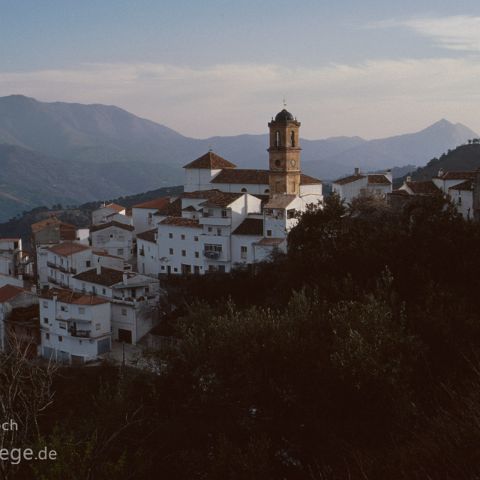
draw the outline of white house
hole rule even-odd
[[[126,216],[126,210],[123,206],[113,203],[103,205],[92,212],[92,225],[97,225],[103,223],[107,223],[113,221],[118,221],[121,223],[129,223],[130,220],[120,218]]]
[[[354,174],[337,180],[332,183],[332,189],[334,193],[338,194],[341,199],[348,203],[349,203],[355,198],[367,195],[373,195],[385,200],[388,194],[392,192],[392,175],[390,171],[380,174],[362,174],[358,168],[355,168]]]
[[[157,242],[158,230],[158,226],[157,228],[143,232],[137,235],[137,270],[142,274],[157,277],[160,272],[159,251]]]
[[[92,247],[96,250],[101,250],[105,251],[110,255],[120,257],[127,261],[131,261],[134,254],[134,227],[129,225],[113,221],[115,222],[112,222],[95,225],[90,228],[91,242]]]
[[[158,221],[154,216],[158,211],[167,207],[171,201],[170,197],[162,197],[132,206],[132,212],[133,224],[136,235],[156,227]]]
[[[54,359],[60,362],[79,365],[94,360],[111,349],[111,306],[109,300],[100,296],[73,292],[72,290],[50,289],[42,292],[39,299],[40,309],[41,348],[43,358]]]
[[[448,189],[448,194],[452,203],[460,214],[466,219],[474,219],[474,182],[471,180],[467,180],[463,182],[453,186]]]
[[[101,296],[109,299],[111,303],[111,319],[113,339],[117,341],[123,341],[127,343],[135,343],[151,330],[156,323],[158,315],[158,306],[160,289],[158,280],[132,272],[125,272],[99,267],[76,275],[73,279],[72,285],[74,290]]]

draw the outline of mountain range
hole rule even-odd
[[[206,152],[209,148],[243,168],[267,168],[268,135],[243,135],[202,139],[189,138],[167,127],[136,116],[115,106],[77,104],[60,102],[48,103],[20,95],[0,97],[0,222],[20,212],[41,205],[51,205],[55,203],[72,204],[133,194],[183,182],[182,166]],[[302,140],[302,167],[305,173],[329,180],[348,173],[356,166],[368,171],[407,165],[421,166],[434,157],[479,135],[465,126],[442,120],[419,132],[384,139],[366,140],[359,137],[334,137],[318,140]]]

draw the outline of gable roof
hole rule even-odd
[[[168,197],[161,197],[156,199],[155,199],[138,204],[133,206],[132,208],[149,209],[161,209],[167,206],[170,202],[170,198]]]
[[[167,204],[163,207],[159,209],[158,210],[154,215],[159,216],[181,216],[182,206],[181,202],[181,198],[177,198],[176,200]]]
[[[104,208],[108,208],[114,210],[119,213],[120,212],[126,209],[125,208],[125,207],[115,203],[109,203],[111,204],[104,205],[98,208],[100,209]]]
[[[116,227],[125,230],[129,231],[133,231],[134,227],[133,226],[121,223],[121,222],[112,221],[107,223],[102,224],[94,225],[90,227],[90,232],[100,231],[101,230],[112,227]]]
[[[54,217],[50,217],[32,224],[31,229],[33,233],[36,233],[42,230],[47,227],[52,226],[57,226],[65,228],[74,230],[74,232],[76,228],[74,225],[68,224],[59,220],[58,218]]]
[[[368,174],[367,177],[368,179],[368,183],[373,184],[385,185],[389,185],[392,183],[388,177],[385,176],[387,175],[381,174]]]
[[[162,225],[166,225],[178,227],[198,228],[202,229],[204,227],[203,226],[199,224],[198,220],[180,217],[168,217],[159,223]]]
[[[233,231],[233,235],[248,235],[263,236],[263,219],[247,218]]]
[[[269,185],[269,170],[247,169],[229,169],[227,170],[223,170],[212,179],[210,183],[233,184],[256,184]]]
[[[208,197],[206,201],[201,204],[201,206],[206,207],[226,207],[236,200],[246,194],[243,193],[237,193],[221,192],[214,190],[212,194]]]
[[[157,232],[157,229],[151,229],[138,234],[137,235],[137,239],[139,239],[153,243],[155,243],[155,236]]]
[[[320,179],[301,173],[300,178],[300,185],[320,184],[323,182]]]
[[[263,207],[268,209],[270,208],[273,209],[282,209],[286,208],[297,198],[296,195],[290,194],[280,194],[282,195],[277,195],[268,201],[268,203]]]
[[[365,175],[359,174],[355,174],[357,175],[352,175],[335,180],[333,183],[340,185],[343,185],[355,182],[366,177]]]
[[[426,181],[415,181],[405,182],[406,186],[416,195],[431,195],[438,194],[440,191],[431,180]]]
[[[111,286],[122,281],[124,272],[119,270],[112,269],[104,267],[101,267],[100,274],[98,274],[96,268],[88,270],[74,276],[75,279],[82,281],[110,287]]]
[[[211,151],[210,151],[193,161],[184,166],[183,168],[190,169],[229,169],[234,168],[237,166]]]
[[[64,242],[55,245],[47,249],[47,250],[60,256],[67,256],[75,254],[90,249],[90,247],[82,244],[70,242]]]
[[[453,186],[449,188],[449,190],[468,191],[474,190],[473,189],[473,182],[472,180],[468,180],[466,181],[461,183]]]
[[[8,284],[0,288],[0,303],[3,303],[14,298],[21,293],[27,292],[26,291],[26,290],[20,287],[19,287],[12,285]]]

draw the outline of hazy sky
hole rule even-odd
[[[480,133],[480,1],[378,0],[341,0],[253,1],[175,0],[0,0],[0,95],[20,93],[42,100],[113,104],[168,126],[186,135],[197,137],[265,132],[269,118],[280,110],[285,96],[290,111],[302,122],[302,135],[308,138],[322,138],[334,135],[358,135],[368,138],[379,137],[421,129],[441,118],[464,123]]]

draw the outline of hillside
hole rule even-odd
[[[183,180],[182,166],[205,153],[209,148],[243,168],[268,168],[268,135],[243,135],[202,139],[188,138],[167,127],[136,116],[115,106],[77,104],[60,102],[46,103],[20,95],[0,97],[0,221],[4,221],[20,212],[42,205],[50,206],[56,203],[76,204],[156,189],[163,186],[180,184]],[[348,173],[358,166],[364,170],[379,170],[395,166],[412,165],[423,165],[425,161],[478,135],[466,127],[443,120],[417,133],[368,141],[359,137],[337,137],[315,140],[302,139],[302,168],[306,173],[328,181]]]
[[[480,144],[469,144],[460,146],[453,150],[449,151],[438,158],[435,158],[429,161],[426,166],[419,168],[410,174],[414,180],[427,180],[437,175],[439,170],[450,171],[454,170],[463,171],[475,170],[480,168]]]
[[[26,211],[4,223],[0,223],[0,237],[5,236],[21,237],[24,242],[24,246],[28,249],[30,234],[30,226],[34,223],[50,216],[54,215],[64,222],[70,223],[80,228],[90,226],[91,212],[103,202],[97,201],[82,204],[76,207],[68,207],[57,205],[51,208],[43,207],[39,207]],[[112,202],[120,204],[128,208],[136,204],[160,197],[165,196],[175,196],[180,194],[184,188],[180,186],[152,190],[144,193],[127,196],[122,196],[106,200],[107,203]]]

